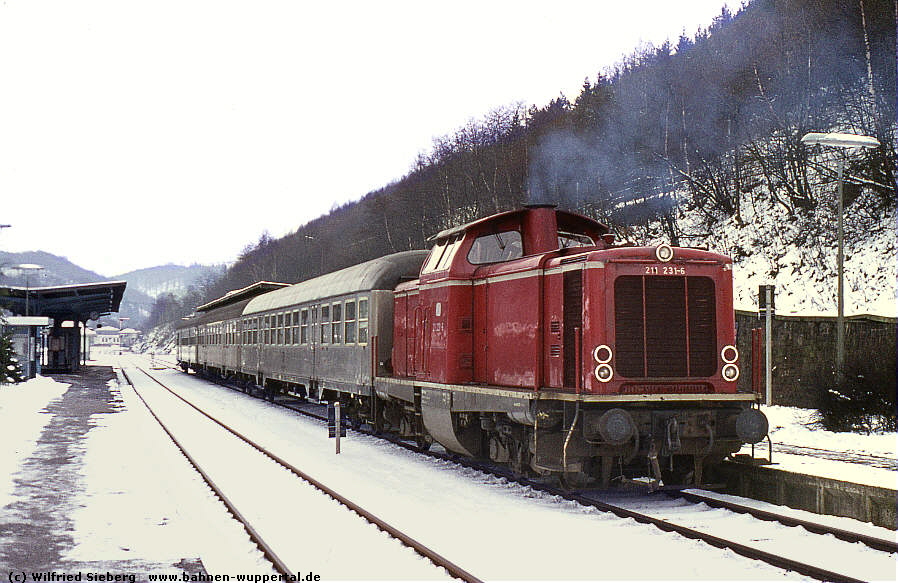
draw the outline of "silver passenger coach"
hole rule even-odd
[[[178,360],[181,368],[277,390],[285,390],[314,397],[328,389],[360,395],[371,395],[374,376],[388,372],[393,330],[393,289],[402,281],[416,278],[428,251],[406,251],[386,256],[293,285],[260,282],[233,292],[197,308],[198,315],[182,322],[177,329]]]

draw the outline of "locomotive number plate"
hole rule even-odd
[[[686,273],[685,267],[667,265],[663,266],[654,265],[645,267],[645,275],[685,275]]]

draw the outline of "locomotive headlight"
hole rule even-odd
[[[732,345],[727,345],[722,348],[720,355],[722,359],[725,363],[730,364],[735,363],[738,359],[738,351],[736,347]]]
[[[737,380],[739,376],[739,369],[737,365],[730,363],[725,364],[722,370],[722,375],[724,379],[729,382],[732,382]]]
[[[612,351],[610,347],[604,344],[595,347],[593,351],[593,356],[595,361],[600,364],[605,364],[610,362],[612,358]]]
[[[613,376],[613,371],[610,365],[606,363],[602,363],[597,366],[594,371],[594,375],[599,382],[606,383],[612,380]]]
[[[661,244],[656,248],[655,253],[656,258],[661,262],[668,262],[673,258],[674,254],[673,250],[670,245],[666,244]]]

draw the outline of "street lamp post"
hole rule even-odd
[[[837,247],[837,313],[836,364],[837,378],[839,383],[843,382],[844,362],[844,333],[845,329],[844,314],[844,240],[843,211],[844,159],[840,159],[837,172],[838,190]],[[876,148],[881,144],[875,137],[843,133],[821,133],[811,132],[802,137],[801,142],[806,145],[822,145],[843,148]]]
[[[43,266],[35,264],[21,264],[14,267],[18,270],[25,273],[26,282],[25,307],[25,316],[30,316],[30,274],[44,269]]]

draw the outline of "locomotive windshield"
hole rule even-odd
[[[516,230],[503,231],[505,232],[493,233],[479,236],[474,241],[467,257],[469,262],[474,265],[509,261],[523,256],[523,247],[521,233]]]

